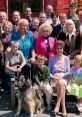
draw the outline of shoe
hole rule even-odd
[[[56,114],[53,110],[52,115],[51,117],[56,117],[57,113]]]
[[[67,115],[63,115],[62,113],[61,117],[67,117]]]

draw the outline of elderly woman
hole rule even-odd
[[[50,35],[52,31],[52,26],[50,24],[44,23],[42,25],[41,24],[39,28],[40,36],[37,37],[39,38],[36,38],[35,46],[35,50],[37,55],[42,55],[46,57],[47,59],[54,55],[56,52],[55,48],[56,46],[56,39],[51,37],[50,36]]]
[[[4,46],[4,50],[6,50],[9,45],[12,33],[13,27],[12,23],[9,21],[5,21],[2,25],[2,31],[3,29],[2,37],[2,41]]]
[[[34,36],[32,32],[27,30],[28,28],[28,24],[29,26],[28,20],[24,19],[20,19],[18,26],[19,30],[16,34],[16,32],[13,32],[12,36],[11,41],[14,40],[18,41],[19,43],[19,51],[20,49],[23,53],[26,59],[33,58],[34,60],[34,52],[35,54],[34,45]]]
[[[56,106],[54,110],[54,117],[55,115],[55,114],[59,112],[60,104],[61,102],[62,110],[62,117],[66,117],[67,115],[65,104],[65,96],[67,81],[66,83],[66,78],[68,77],[70,70],[70,62],[68,57],[63,54],[63,52],[65,44],[63,41],[59,40],[58,40],[56,44],[56,50],[57,54],[50,58],[49,61],[49,67],[51,75],[51,85],[53,85],[53,87],[57,88],[57,102]]]
[[[68,55],[72,60],[74,57],[75,46],[76,34],[76,30],[74,22],[70,19],[69,18],[66,22],[65,29],[66,36],[65,43],[65,49],[64,50],[66,55]]]

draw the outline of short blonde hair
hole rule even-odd
[[[42,35],[44,29],[48,29],[51,35],[53,29],[51,25],[46,23],[44,23],[40,25],[39,29],[39,33]]]
[[[20,18],[18,25],[20,30],[20,25],[23,24],[25,24],[28,28],[29,24],[29,23],[27,19],[23,18],[21,20]]]
[[[72,25],[74,34],[76,31],[75,25],[73,21],[74,20],[69,19],[67,21],[66,19],[65,30],[68,30],[66,29],[68,25]]]
[[[80,67],[82,67],[82,55],[76,55],[74,58],[74,65],[77,58],[80,62],[81,62]]]
[[[4,30],[5,26],[7,26],[8,25],[10,29],[11,33],[13,29],[13,26],[11,21],[10,21],[5,21],[2,25],[2,29],[4,32],[5,28]]]

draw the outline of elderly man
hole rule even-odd
[[[6,78],[9,87],[10,89],[10,79],[13,78],[17,78],[17,74],[21,72],[23,73],[25,69],[24,68],[24,67],[26,63],[26,61],[22,52],[18,50],[18,42],[17,41],[13,41],[11,46],[11,50],[8,56],[5,61],[5,76],[7,79]]]
[[[46,8],[46,22],[50,24],[52,23],[51,14],[53,11],[53,6],[49,5],[47,5]]]

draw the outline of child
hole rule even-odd
[[[40,55],[38,55],[37,58],[36,63],[33,68],[33,81],[34,87],[37,93],[38,94],[40,99],[42,99],[42,96],[41,98],[40,92],[41,92],[45,93],[47,105],[47,110],[50,110],[50,106],[52,94],[52,89],[49,84],[50,77],[50,73],[48,68],[45,64],[44,66],[45,61],[45,57]]]
[[[71,81],[68,85],[67,88],[70,94],[77,96],[77,97],[79,100],[78,104],[77,105],[79,111],[82,112],[82,55],[76,55],[74,58],[74,65],[71,69],[70,80]]]

